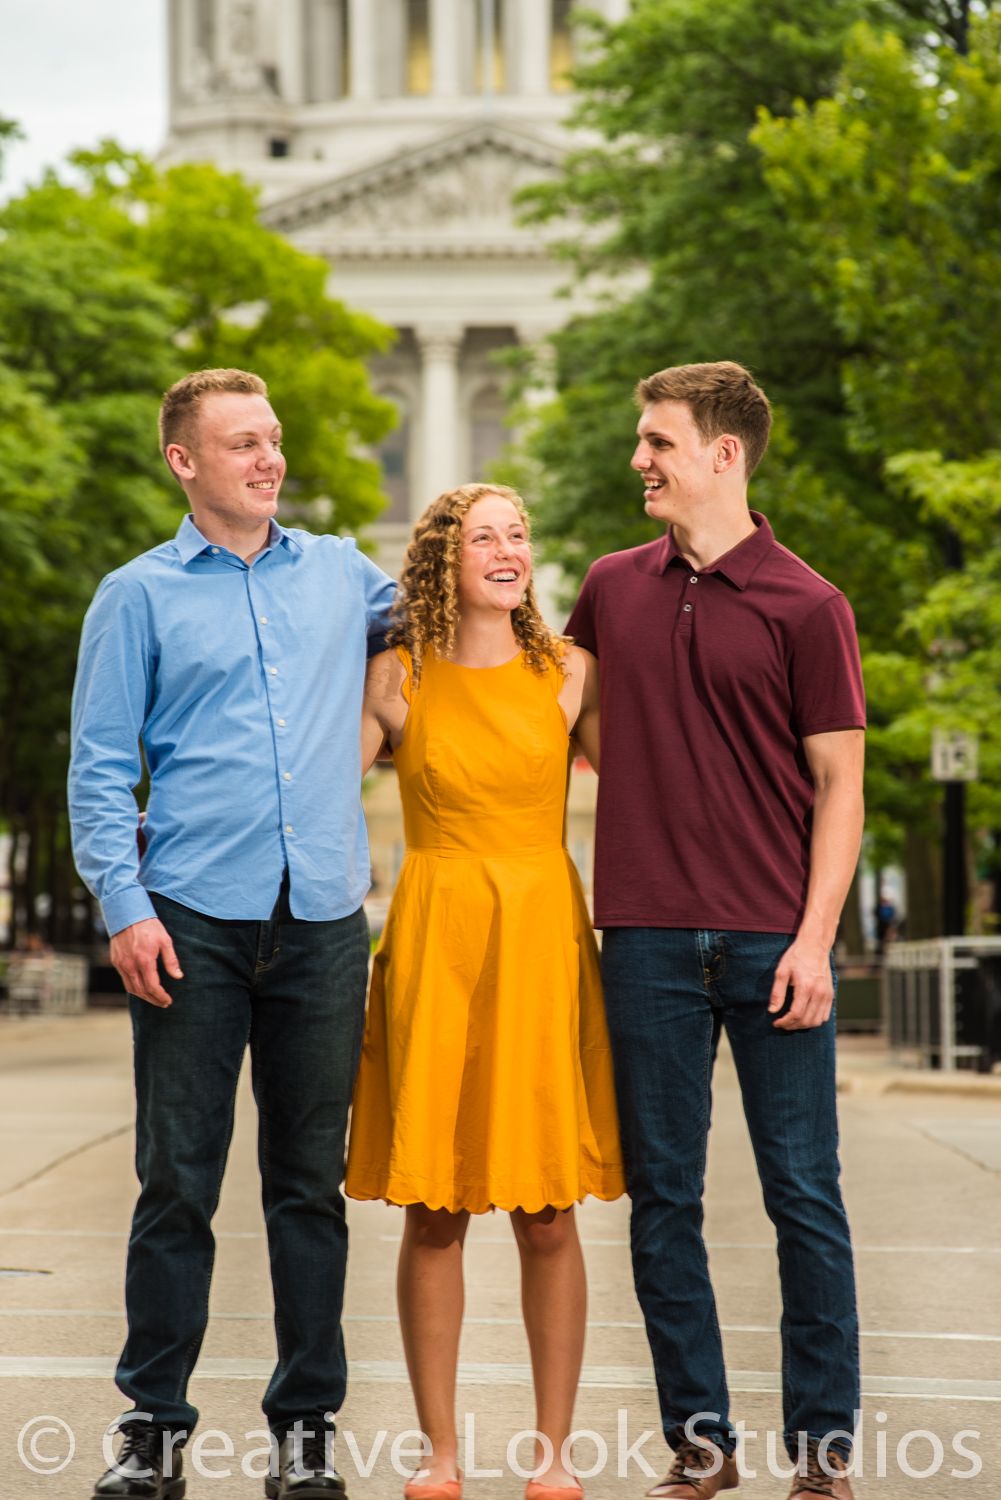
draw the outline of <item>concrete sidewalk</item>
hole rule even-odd
[[[973,1094],[887,1090],[904,1076],[872,1040],[845,1039],[840,1097],[845,1185],[857,1250],[864,1378],[864,1478],[854,1483],[858,1497],[999,1495],[1001,1483],[1001,1094],[992,1087]],[[127,1229],[136,1188],[132,1168],[130,1042],[127,1015],[110,1011],[76,1018],[0,1022],[0,1496],[86,1497],[102,1464],[101,1435],[122,1406],[110,1376],[123,1337],[122,1282]],[[218,1252],[210,1328],[191,1392],[201,1411],[201,1474],[188,1447],[188,1495],[195,1500],[259,1497],[263,1421],[258,1404],[275,1355],[256,1163],[254,1105],[244,1078],[232,1154],[217,1220]],[[763,1500],[786,1495],[789,1482],[769,1473],[766,1433],[781,1432],[779,1294],[773,1232],[763,1210],[732,1065],[725,1050],[717,1068],[707,1199],[707,1228],[736,1416],[752,1431],[741,1494]],[[633,1459],[620,1476],[620,1452],[651,1431],[640,1452],[659,1474],[667,1467],[647,1347],[630,1281],[627,1200],[609,1206],[588,1201],[578,1213],[590,1278],[590,1325],[576,1425],[598,1435],[609,1455],[603,1471],[584,1481],[588,1496],[639,1497],[650,1482]],[[392,1441],[416,1424],[395,1317],[394,1273],[402,1213],[380,1205],[351,1204],[352,1245],[345,1326],[353,1378],[339,1422],[338,1459],[355,1500],[396,1500],[404,1481],[392,1465]],[[534,1422],[527,1347],[519,1313],[517,1255],[506,1215],[475,1219],[468,1240],[466,1324],[461,1355],[459,1422],[471,1412],[476,1445],[464,1465],[503,1473],[466,1479],[468,1500],[518,1500],[525,1483],[510,1469],[508,1441]],[[963,1428],[980,1434],[963,1440],[982,1457],[983,1470],[972,1480],[950,1477],[972,1466],[951,1445]],[[896,1452],[900,1438],[917,1430],[903,1457],[916,1472],[934,1463],[939,1440],[945,1457],[933,1479],[902,1473]],[[574,1452],[582,1469],[595,1463],[596,1440],[584,1436]],[[877,1477],[877,1433],[886,1431],[887,1476]],[[67,1428],[75,1435],[74,1458],[54,1473],[69,1447]]]

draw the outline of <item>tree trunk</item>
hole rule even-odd
[[[847,955],[859,956],[865,953],[864,936],[861,912],[860,871],[857,867],[846,897],[839,924],[839,935]]]
[[[908,827],[906,831],[905,862],[907,885],[907,918],[906,937],[911,940],[939,937],[942,932],[942,889],[941,852],[939,843],[921,831]]]

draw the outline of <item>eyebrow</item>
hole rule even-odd
[[[228,436],[228,440],[232,440],[245,437],[256,438],[258,433],[248,430],[232,432]],[[274,437],[275,435],[282,436],[282,429],[280,425],[272,430],[270,436]]]

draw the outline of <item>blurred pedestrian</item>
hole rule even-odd
[[[535,603],[527,514],[510,489],[471,484],[438,498],[418,521],[402,573],[394,650],[370,663],[363,719],[363,766],[388,742],[399,774],[408,849],[375,961],[362,1063],[355,1094],[346,1186],[349,1196],[407,1206],[397,1283],[403,1340],[420,1423],[434,1450],[404,1491],[409,1500],[460,1500],[454,1403],[463,1303],[462,1249],[470,1215],[508,1209],[521,1257],[523,1305],[536,1389],[536,1470],[526,1500],[574,1500],[582,1495],[567,1449],[584,1345],[587,1285],[572,1205],[589,1193],[610,1200],[624,1192],[613,1083],[595,940],[579,878],[562,839],[573,734],[597,767],[597,683],[593,658],[547,628]]]
[[[368,888],[368,850],[360,800],[359,724],[367,652],[381,651],[395,585],[347,539],[283,528],[274,519],[285,469],[279,423],[259,377],[232,369],[191,374],[166,393],[159,417],[163,454],[192,507],[174,538],[106,577],[85,620],[75,692],[70,798],[76,866],[101,904],[115,966],[129,991],[135,1046],[138,1196],[125,1271],[128,1335],[115,1380],[136,1408],[119,1422],[125,1439],[115,1467],[97,1482],[96,1495],[176,1500],[184,1493],[180,1453],[198,1418],[186,1390],[206,1329],[214,1249],[212,1225],[232,1133],[237,1083],[248,1042],[259,1117],[259,1154],[272,1275],[279,1361],[262,1403],[278,1452],[265,1486],[268,1496],[338,1497],[345,1489],[330,1460],[333,1415],[345,1399],[346,1363],[340,1323],[347,1248],[342,1182],[346,1121],[362,1040],[369,943],[362,903]],[[140,864],[133,789],[142,776],[143,755],[151,777]]]
[[[643,479],[647,514],[669,524],[664,539],[598,560],[590,570],[566,630],[600,661],[601,761],[596,832],[595,921],[604,931],[602,964],[632,1218],[633,1269],[654,1360],[665,1434],[677,1457],[668,1477],[648,1493],[660,1500],[701,1500],[738,1484],[720,1333],[702,1233],[702,1198],[714,1055],[724,1025],[738,1074],[767,1210],[776,1227],[783,1298],[784,1438],[792,1458],[792,1495],[848,1497],[847,1463],[859,1394],[856,1298],[850,1237],[839,1186],[832,944],[859,853],[862,829],[863,689],[852,613],[843,595],[777,542],[764,516],[747,508],[747,481],[767,447],[771,418],[768,400],[742,367],[728,362],[670,368],[639,382],[639,443],[631,464]]]

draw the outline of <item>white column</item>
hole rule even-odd
[[[458,357],[464,331],[460,324],[429,324],[416,327],[415,333],[422,355],[422,446],[421,483],[411,491],[414,519],[440,494],[461,485],[464,477],[460,472],[460,446]]]
[[[376,97],[376,53],[375,0],[349,0],[349,41],[351,84],[351,98],[368,100]]]
[[[519,7],[517,32],[519,47],[518,85],[521,94],[532,95],[548,94],[550,90],[551,58],[551,31],[552,9],[550,0],[518,0]]]
[[[453,97],[461,93],[461,40],[462,30],[460,10],[460,0],[431,0],[430,13],[430,37],[432,61],[432,86],[434,95],[438,97]]]

